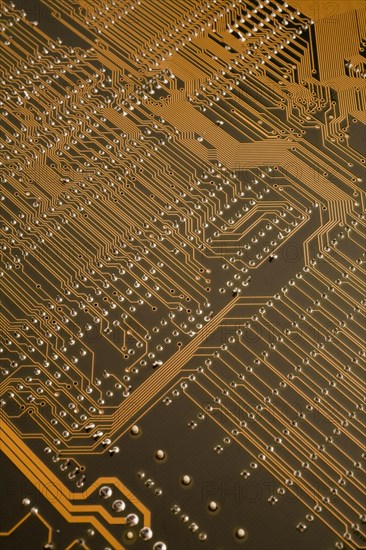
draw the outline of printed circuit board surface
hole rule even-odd
[[[366,547],[365,512],[365,215],[366,9],[363,1],[179,0],[0,0],[0,165],[2,222],[1,401],[1,489],[0,548],[7,550],[128,550],[353,550]]]

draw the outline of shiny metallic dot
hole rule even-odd
[[[112,507],[115,512],[120,512],[124,511],[126,506],[124,501],[119,499],[113,502]]]
[[[130,526],[134,526],[138,524],[139,520],[138,516],[137,515],[132,513],[133,514],[128,514],[126,518],[126,523]]]
[[[100,488],[99,492],[99,496],[105,499],[110,498],[112,495],[112,489],[108,486],[104,486]]]
[[[243,539],[245,537],[246,533],[245,529],[242,528],[238,528],[236,532],[236,537],[240,539]]]
[[[147,527],[143,527],[140,531],[140,533],[139,533],[141,538],[146,541],[151,539],[153,535],[153,533],[151,529]]]

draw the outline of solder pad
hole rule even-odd
[[[366,11],[364,1],[179,0],[0,0],[1,118],[0,165],[2,218],[1,493],[0,548],[6,550],[117,550],[122,548],[160,550],[347,550],[365,548],[365,291],[365,77]]]

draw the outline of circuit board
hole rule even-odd
[[[1,489],[0,548],[4,550],[245,550],[351,550],[366,548],[365,479],[365,288],[366,10],[364,1],[175,0],[0,0],[0,165],[2,226],[1,263]]]

